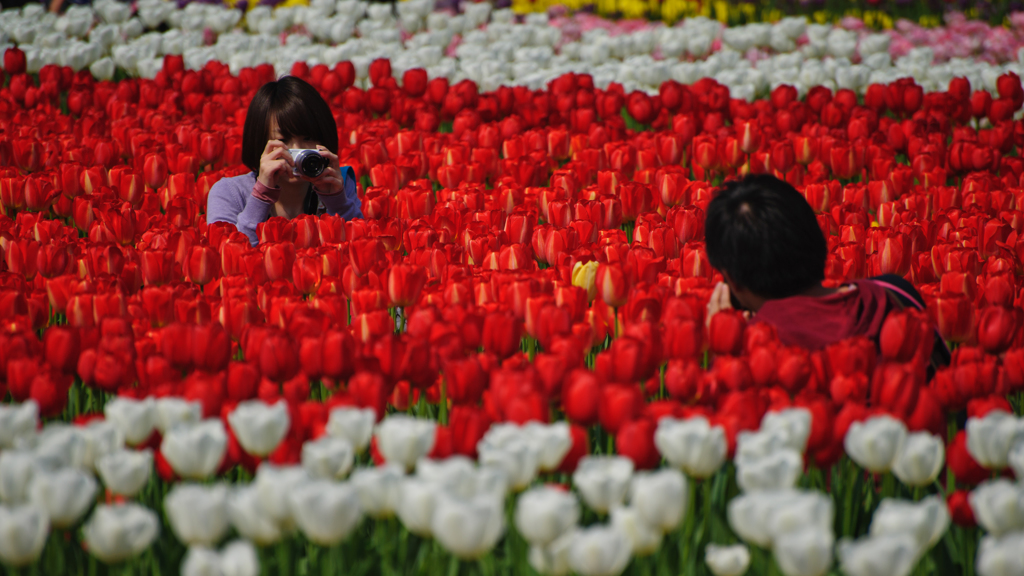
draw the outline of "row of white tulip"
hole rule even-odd
[[[245,575],[260,571],[254,546],[274,545],[297,529],[313,544],[331,548],[346,540],[365,517],[381,520],[395,516],[410,533],[435,540],[457,559],[472,560],[488,555],[507,531],[505,501],[516,499],[512,524],[530,547],[526,561],[542,574],[618,574],[636,557],[651,556],[685,520],[697,520],[700,511],[690,509],[697,483],[705,484],[727,461],[725,431],[702,417],[660,420],[654,443],[669,467],[638,473],[628,458],[608,455],[583,457],[571,478],[574,491],[534,484],[541,473],[556,471],[572,445],[567,424],[494,425],[478,444],[479,463],[458,456],[439,461],[428,459],[435,441],[436,423],[399,414],[377,422],[371,409],[337,408],[330,413],[326,435],[303,445],[300,466],[261,465],[249,484],[197,484],[215,475],[227,448],[227,431],[221,419],[202,419],[200,405],[175,398],[137,400],[118,397],[105,404],[104,419],[81,426],[53,423],[40,428],[35,402],[0,407],[0,561],[13,566],[27,565],[39,558],[50,531],[72,529],[93,509],[81,532],[90,554],[107,563],[131,559],[146,551],[159,535],[159,515],[136,503],[94,506],[100,488],[130,500],[140,495],[153,473],[152,451],[131,448],[145,443],[155,431],[162,433],[161,453],[181,479],[163,499],[164,512],[176,539],[190,547],[182,573],[200,574],[212,567],[231,565],[225,573]],[[835,542],[833,498],[818,491],[797,489],[812,418],[805,408],[767,413],[759,430],[739,434],[734,462],[741,494],[727,503],[727,524],[746,544],[769,550],[786,576],[819,576],[832,568],[834,550],[844,573],[906,575],[947,530],[950,519],[945,503],[933,495],[917,502],[885,499],[875,512],[866,537]],[[943,443],[929,433],[909,433],[901,422],[885,415],[852,424],[843,442],[847,455],[864,470],[879,474],[891,472],[910,487],[931,485],[943,466]],[[976,562],[981,576],[1001,576],[1024,564],[1018,545],[1024,534],[1024,486],[1002,478],[981,484],[968,499],[979,525],[987,531]],[[1018,468],[1024,421],[997,410],[967,423],[967,450],[984,466]],[[226,419],[244,451],[263,458],[276,450],[291,425],[285,403],[242,402]],[[743,573],[750,561],[750,552],[743,547],[706,547],[706,562],[717,575]],[[372,438],[387,465],[356,466],[357,455],[367,452]],[[608,523],[583,526],[581,502]],[[232,529],[242,538],[216,551]]]
[[[180,9],[170,0],[141,0],[134,15],[130,5],[114,0],[101,0],[92,7],[73,6],[62,16],[45,13],[38,3],[0,12],[0,51],[13,42],[25,52],[30,73],[47,64],[67,65],[77,70],[89,68],[97,78],[111,79],[118,68],[133,76],[153,78],[162,67],[164,54],[181,54],[189,69],[199,69],[212,59],[227,63],[232,71],[269,62],[280,73],[287,73],[295,62],[334,64],[346,60],[354,63],[360,83],[365,86],[370,61],[388,57],[398,75],[409,68],[426,68],[430,77],[473,80],[485,91],[504,85],[524,85],[536,90],[566,72],[591,73],[598,88],[618,81],[628,90],[654,91],[669,78],[688,84],[708,76],[730,87],[733,96],[750,100],[781,84],[795,85],[800,93],[819,85],[863,91],[870,83],[887,83],[900,78],[913,78],[928,91],[945,90],[953,77],[967,77],[974,87],[995,91],[997,77],[1010,70],[1024,76],[1021,62],[998,65],[963,58],[935,64],[932,49],[918,48],[894,61],[889,52],[888,34],[862,34],[829,25],[810,24],[802,17],[729,28],[706,18],[689,19],[676,26],[651,28],[614,36],[599,27],[572,39],[550,24],[546,14],[531,14],[518,24],[511,10],[491,10],[490,3],[465,3],[463,15],[434,12],[433,0],[409,0],[399,3],[396,17],[389,6],[353,0],[312,0],[309,6],[271,7],[259,6],[246,13],[218,5],[193,2]],[[164,25],[171,28],[165,32],[147,31]],[[302,25],[304,32],[281,35]],[[208,34],[218,35],[211,45]],[[746,57],[756,49],[758,58]]]

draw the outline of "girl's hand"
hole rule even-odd
[[[278,188],[278,179],[281,174],[293,171],[294,163],[286,145],[281,140],[269,140],[266,145],[260,160],[258,179],[260,183],[269,188]]]
[[[328,195],[335,195],[344,192],[344,180],[340,171],[339,158],[325,147],[318,144],[316,148],[320,154],[328,160],[328,167],[315,179],[304,178],[312,183],[316,191],[321,194]]]

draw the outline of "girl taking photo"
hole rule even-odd
[[[329,106],[312,86],[299,78],[287,76],[277,81],[265,84],[257,92],[249,106],[243,130],[242,161],[252,172],[220,180],[211,189],[208,197],[207,222],[229,222],[246,235],[254,246],[258,243],[257,226],[274,215],[291,219],[303,214],[317,215],[324,212],[347,219],[362,218],[353,168],[339,166],[337,127]],[[301,174],[290,151],[307,150],[305,157],[320,155],[311,164],[317,169]]]

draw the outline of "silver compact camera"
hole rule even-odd
[[[316,178],[320,176],[328,166],[328,160],[315,149],[289,149],[289,152],[293,159],[294,163],[293,174],[297,176],[303,176],[309,178]]]

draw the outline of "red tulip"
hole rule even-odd
[[[643,92],[638,91],[634,91],[629,96],[626,103],[627,112],[640,124],[648,124],[657,116],[657,111],[650,96]]]
[[[997,306],[988,306],[980,312],[977,329],[977,335],[978,343],[988,352],[992,354],[1001,354],[1009,348],[1017,335],[1019,324],[1018,315],[1015,310]]]
[[[189,279],[194,283],[202,286],[207,284],[216,279],[220,274],[220,260],[219,256],[215,250],[207,246],[194,246],[191,250],[187,266],[187,271]]]
[[[220,132],[205,132],[200,136],[199,145],[199,156],[205,164],[209,164],[215,162],[220,159],[224,149],[224,134]]]
[[[656,468],[661,460],[661,455],[654,444],[654,435],[657,425],[655,421],[647,418],[641,418],[624,424],[618,431],[616,435],[616,453],[632,460],[636,469],[642,470]]]
[[[418,98],[422,96],[426,93],[428,80],[427,73],[423,68],[415,68],[404,71],[402,79],[402,88],[405,93],[411,97]]]
[[[599,419],[602,426],[610,433],[617,433],[621,428],[640,414],[644,405],[642,392],[636,384],[614,384],[607,384],[601,388],[598,406]]]
[[[299,350],[295,341],[286,334],[279,331],[274,331],[264,337],[259,348],[258,358],[254,359],[258,364],[261,374],[270,380],[281,383],[291,379],[299,372]]]
[[[935,322],[942,337],[949,342],[965,342],[970,338],[973,332],[973,310],[971,302],[966,295],[951,293],[942,293],[937,295],[928,302],[929,314]]]
[[[311,256],[300,256],[295,258],[291,268],[291,278],[297,290],[304,295],[309,295],[315,293],[321,284],[322,264],[320,260]]]
[[[155,153],[146,155],[144,163],[144,174],[146,185],[150,188],[155,189],[161,187],[167,179],[168,173],[168,169],[167,162],[163,155]]]
[[[562,402],[567,418],[574,423],[584,426],[588,426],[598,421],[599,408],[601,393],[601,385],[594,373],[585,369],[575,369],[567,375],[562,387]]]
[[[77,367],[81,345],[78,330],[73,328],[51,327],[45,331],[43,341],[43,356],[47,364],[54,369],[65,374],[74,374]]]
[[[390,60],[383,58],[378,58],[370,63],[369,70],[369,75],[371,82],[374,87],[379,87],[383,84],[385,79],[391,78],[392,73]]]
[[[723,310],[711,317],[709,327],[709,346],[714,353],[724,355],[740,354],[743,343],[743,333],[746,326],[746,321],[741,311],[734,310]]]
[[[976,485],[990,478],[990,472],[978,464],[970,454],[967,448],[966,435],[965,430],[960,430],[947,448],[947,464],[954,474],[957,481],[972,486]]]
[[[405,307],[416,303],[427,279],[426,271],[420,266],[401,264],[392,267],[388,274],[388,295],[394,306]]]
[[[453,453],[473,458],[477,457],[477,444],[490,427],[491,421],[484,410],[474,407],[457,405],[452,408],[449,420],[449,426],[452,432]]]
[[[898,362],[908,362],[915,358],[926,359],[930,355],[934,340],[930,321],[924,314],[915,310],[906,310],[891,313],[885,318],[879,337],[879,347],[883,358]]]
[[[951,519],[958,526],[965,528],[975,528],[977,524],[973,510],[969,502],[969,492],[966,490],[956,490],[949,494],[947,498],[947,505]]]
[[[23,51],[16,47],[10,47],[5,50],[3,57],[3,68],[6,73],[12,76],[24,73],[26,69],[26,56]]]
[[[598,267],[596,274],[596,284],[598,293],[604,302],[609,306],[614,308],[618,308],[625,304],[628,294],[628,286],[621,267],[616,264],[605,264],[601,263]]]
[[[447,394],[453,404],[478,405],[488,381],[488,375],[485,371],[476,357],[467,357],[469,358],[451,360],[446,363],[444,371]]]

